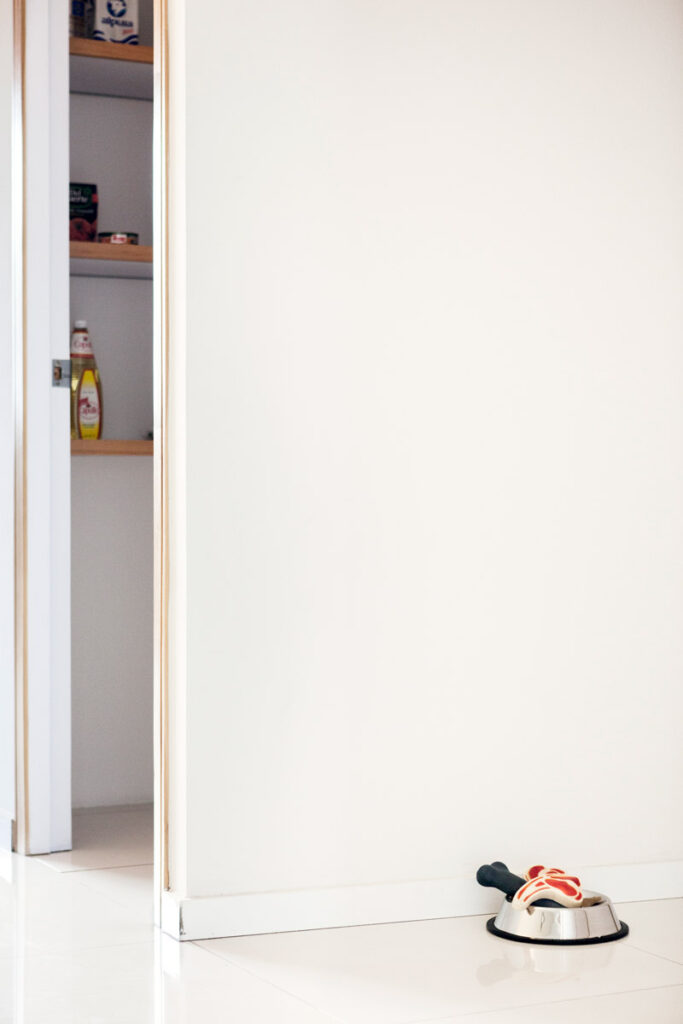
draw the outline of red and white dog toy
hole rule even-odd
[[[555,868],[546,868],[542,865],[534,865],[527,870],[525,877],[528,881],[518,889],[512,898],[512,905],[517,908],[527,908],[541,899],[550,899],[568,908],[575,908],[581,906],[583,901],[583,895],[579,878],[568,875],[561,869]]]

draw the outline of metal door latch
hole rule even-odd
[[[71,359],[52,359],[52,386],[69,388],[71,385]]]

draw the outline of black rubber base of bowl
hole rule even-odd
[[[540,939],[528,938],[506,932],[497,928],[495,924],[495,916],[487,920],[486,927],[490,933],[507,940],[530,944],[561,946],[582,945],[599,944],[614,941],[623,938],[629,934],[629,928],[626,923],[620,922],[621,927],[618,932],[610,935],[581,939]]]

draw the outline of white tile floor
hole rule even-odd
[[[100,868],[115,868],[151,864],[153,860],[153,806],[148,804],[116,808],[98,808],[90,810],[76,810],[73,815],[73,847],[71,851],[38,858],[57,870],[66,872],[90,870]]]
[[[631,926],[631,935],[623,942],[593,947],[553,948],[507,943],[488,934],[480,917],[230,939],[180,944],[157,934],[152,925],[151,817],[149,808],[79,815],[76,822],[77,849],[45,859],[0,856],[0,1024],[209,1024],[228,1021],[237,1024],[323,1024],[332,1020],[349,1024],[459,1023],[490,1024],[683,1024],[683,899],[621,905],[620,914]]]

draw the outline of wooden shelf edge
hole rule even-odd
[[[76,56],[111,59],[138,63],[153,64],[153,47],[148,46],[123,44],[106,42],[86,38],[70,37],[69,42],[69,51],[71,55]]]
[[[71,440],[71,455],[113,455],[138,456],[153,455],[154,442],[150,440],[117,440],[111,439],[89,440],[77,439],[79,440]]]
[[[84,242],[70,241],[70,259],[93,259],[149,263],[153,262],[153,250],[152,246],[90,242]]]

